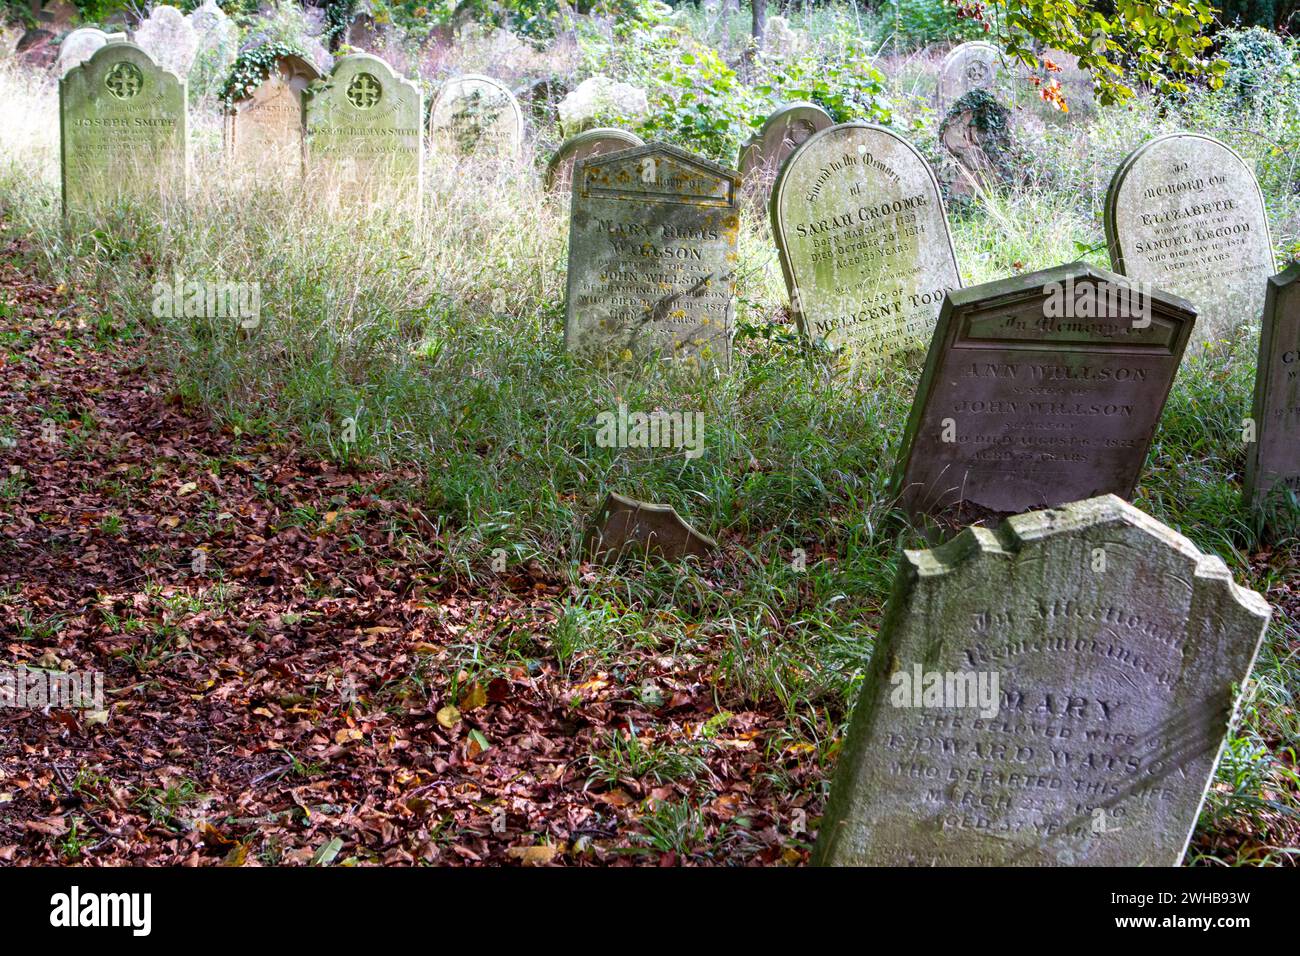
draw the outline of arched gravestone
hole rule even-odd
[[[998,529],[972,527],[941,548],[905,552],[835,774],[812,860],[822,865],[1049,865],[1174,866],[1182,860],[1238,701],[1233,690],[1250,675],[1272,611],[1261,595],[1236,585],[1224,562],[1116,496],[1105,496],[1011,518]]]
[[[566,192],[570,190],[574,166],[583,159],[644,145],[644,141],[633,133],[613,128],[597,128],[580,133],[564,141],[548,164],[544,181],[545,189],[549,192]]]
[[[1187,302],[1157,290],[1140,290],[1121,277],[1080,262],[948,293],[930,348],[907,425],[891,489],[909,516],[940,515],[956,523],[1062,504],[1106,493],[1131,498],[1196,317]]]
[[[322,78],[312,63],[298,56],[281,56],[252,94],[232,103],[225,117],[225,142],[228,158],[237,169],[276,181],[301,177],[305,157],[304,142],[304,97],[310,84]]]
[[[940,113],[945,113],[957,99],[973,90],[985,90],[996,96],[999,92],[1004,73],[1001,54],[997,47],[990,43],[982,41],[971,41],[959,45],[951,50],[941,64],[938,83],[938,106]]]
[[[745,199],[761,210],[765,208],[782,162],[816,133],[835,124],[833,118],[819,106],[805,102],[795,102],[783,106],[770,115],[761,128],[741,147],[737,165],[742,177],[742,193]]]
[[[198,50],[198,38],[190,21],[179,9],[168,5],[160,4],[153,7],[148,18],[142,21],[133,32],[133,41],[149,54],[157,64],[183,78],[187,79]]]
[[[642,355],[657,352],[664,357],[699,365],[728,365],[733,330],[739,174],[677,148],[659,143],[585,159],[575,167],[571,201],[565,341],[573,351]]]
[[[794,315],[804,335],[866,355],[889,353],[928,342],[946,291],[961,284],[938,183],[928,163],[911,145],[890,130],[863,122],[837,125],[815,134],[782,165],[770,202],[772,225]]]
[[[493,78],[477,74],[466,74],[449,81],[439,90],[431,108],[429,120],[430,148],[439,151],[464,154],[483,152],[510,158],[517,158],[522,151],[524,136],[524,116],[516,97],[504,84]]]
[[[1276,270],[1264,201],[1255,177],[1238,154],[1216,140],[1199,134],[1177,133],[1155,138],[1131,153],[1116,170],[1108,190],[1103,218],[1114,271],[1186,298],[1197,308],[1198,316],[1192,347],[1224,339],[1241,326],[1259,322],[1267,282]]]
[[[1252,507],[1267,507],[1271,496],[1291,492],[1300,497],[1300,280],[1300,264],[1293,264],[1269,281],[1262,328],[1252,415],[1256,430],[1255,439],[1248,449],[1244,496]]]
[[[185,81],[156,65],[144,50],[129,42],[117,41],[101,46],[89,59],[70,70],[60,81],[60,114],[62,189],[64,214],[124,199],[156,203],[165,198],[183,198],[187,187],[188,149]]]
[[[352,54],[338,59],[330,76],[308,87],[305,109],[308,170],[315,181],[336,187],[340,200],[370,204],[391,199],[419,209],[423,166],[423,97],[417,85],[394,72],[382,59],[368,54]]]
[[[64,75],[72,68],[88,59],[95,51],[109,42],[119,42],[128,39],[124,33],[107,33],[100,29],[83,27],[72,31],[64,39],[59,47],[58,64],[60,75]]]

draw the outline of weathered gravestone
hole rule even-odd
[[[717,541],[697,531],[677,513],[671,505],[642,502],[611,492],[592,518],[584,538],[583,554],[592,561],[611,563],[632,552],[653,555],[668,560],[679,560],[685,556],[706,557],[717,548]]]
[[[430,148],[444,152],[466,154],[479,152],[512,158],[519,156],[523,145],[524,131],[523,111],[513,93],[497,79],[476,74],[467,74],[448,81],[438,92],[431,109],[429,118]]]
[[[119,42],[128,39],[124,33],[107,33],[96,28],[79,28],[69,33],[59,46],[58,64],[60,75],[64,75],[71,69],[88,59],[95,51],[109,42]]]
[[[322,78],[312,63],[296,55],[279,56],[263,80],[255,86],[250,94],[232,102],[225,118],[225,142],[228,156],[236,167],[264,179],[294,179],[301,176],[304,162],[304,96],[311,83]]]
[[[783,106],[770,115],[761,128],[741,147],[738,159],[738,168],[742,177],[742,194],[746,200],[760,210],[765,208],[780,167],[789,156],[816,133],[833,125],[833,118],[819,106],[805,102],[795,102]]]
[[[149,17],[140,23],[133,33],[133,40],[141,49],[145,50],[158,65],[181,78],[187,78],[198,50],[198,38],[189,19],[177,8],[165,5],[158,5],[153,7]]]
[[[1112,266],[1117,272],[1185,297],[1197,308],[1199,318],[1192,346],[1223,340],[1239,327],[1259,323],[1268,278],[1276,271],[1263,198],[1253,173],[1236,153],[1222,143],[1200,134],[1178,133],[1155,138],[1130,154],[1117,169],[1108,188],[1104,216]]]
[[[951,158],[941,167],[938,177],[947,189],[949,196],[971,196],[984,189],[1011,181],[1014,174],[1013,166],[1010,112],[986,91],[977,89],[961,97],[954,103],[941,123],[939,141]]]
[[[941,64],[938,82],[938,109],[945,114],[956,100],[973,90],[984,90],[995,96],[999,93],[1004,73],[1001,54],[997,47],[990,43],[982,41],[971,41],[959,45],[951,50]]]
[[[906,551],[834,778],[813,861],[833,865],[1178,865],[1187,846],[1236,704],[1235,689],[1249,674],[1272,612],[1262,596],[1236,585],[1221,558],[1201,553],[1189,540],[1113,495],[1010,518],[998,530],[976,527],[934,551]]]
[[[165,197],[184,197],[188,173],[185,81],[154,64],[146,52],[133,44],[124,41],[105,44],[86,61],[71,69],[60,81],[60,114],[62,189],[64,214],[123,199],[156,202]]]
[[[910,414],[892,486],[909,515],[942,514],[962,521],[1047,507],[1108,493],[1131,497],[1195,320],[1190,304],[1160,291],[1140,291],[1123,278],[1080,262],[948,293]]]
[[[217,5],[216,0],[206,0],[187,17],[196,37],[196,53],[188,79],[192,87],[206,93],[218,86],[227,74],[238,53],[238,28],[232,19]]]
[[[633,133],[613,128],[597,128],[580,133],[564,141],[560,146],[548,164],[544,181],[547,192],[567,192],[571,188],[573,169],[578,162],[589,157],[603,155],[625,149],[644,145],[644,141]]]
[[[804,335],[866,355],[893,352],[928,341],[946,291],[961,285],[939,187],[929,164],[909,143],[887,129],[864,123],[848,123],[817,132],[781,167],[770,204],[772,225],[794,315]]]
[[[1300,281],[1300,262],[1271,279],[1268,286],[1259,352],[1252,418],[1256,428],[1255,441],[1249,446],[1245,484],[1246,499],[1254,507],[1266,506],[1270,497],[1289,491],[1300,497]]]
[[[586,159],[576,165],[572,190],[566,312],[566,346],[573,350],[641,354],[653,352],[692,363],[728,365],[734,318],[734,294],[737,251],[739,174],[677,148],[659,143]]]
[[[366,205],[387,200],[419,209],[423,168],[423,97],[417,85],[394,72],[382,59],[368,54],[354,54],[338,58],[330,75],[308,87],[305,107],[308,168],[317,182],[326,183],[341,201]]]

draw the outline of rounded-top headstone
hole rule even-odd
[[[972,41],[959,45],[951,50],[941,64],[938,85],[938,108],[945,113],[958,98],[975,89],[984,89],[996,95],[1003,69],[1001,54],[997,47],[985,41]]]
[[[311,83],[320,79],[322,75],[308,59],[295,55],[285,55],[278,58],[266,77],[244,96],[230,104],[225,125],[227,155],[237,167],[272,179],[295,178],[301,174],[304,157],[304,96]]]
[[[947,290],[960,288],[961,282],[938,183],[929,164],[912,145],[889,129],[857,121],[832,127],[815,134],[782,165],[770,201],[771,220],[794,316],[805,336],[864,355],[888,353],[928,343]]]
[[[1191,346],[1223,340],[1241,325],[1259,324],[1267,283],[1276,270],[1264,201],[1254,174],[1241,157],[1225,144],[1202,134],[1175,133],[1153,139],[1130,154],[1117,169],[1108,188],[1104,218],[1113,270],[1188,299],[1199,311]]]
[[[94,52],[107,43],[125,41],[127,38],[125,33],[108,33],[100,29],[87,27],[74,30],[67,35],[59,47],[58,67],[61,76],[90,57]]]
[[[155,63],[182,78],[187,78],[198,51],[199,39],[190,20],[177,8],[166,5],[157,5],[152,10],[149,17],[137,26],[133,34],[133,41],[149,54]]]
[[[547,192],[565,192],[570,189],[574,165],[589,157],[603,155],[620,150],[645,145],[643,140],[635,134],[615,128],[597,128],[580,133],[564,141],[560,146],[548,164],[544,181]]]
[[[746,199],[760,205],[767,204],[773,183],[783,162],[815,133],[834,125],[834,120],[825,110],[815,104],[806,102],[793,102],[783,106],[771,114],[760,129],[741,147],[737,166],[742,176],[742,190]]]
[[[514,94],[501,81],[479,74],[466,74],[448,81],[439,91],[431,107],[429,121],[430,147],[441,151],[467,154],[481,151],[494,152],[501,156],[517,157],[522,149],[524,137],[524,114]]]

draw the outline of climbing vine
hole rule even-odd
[[[227,105],[250,96],[268,76],[282,57],[295,56],[305,59],[311,59],[304,50],[294,45],[280,42],[274,42],[255,47],[240,54],[234,64],[220,94],[221,101]]]

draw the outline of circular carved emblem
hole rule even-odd
[[[130,99],[139,94],[143,86],[143,75],[139,68],[130,62],[119,62],[112,67],[105,76],[105,86],[114,97],[124,100]]]
[[[380,101],[382,94],[382,86],[373,75],[365,72],[356,74],[349,84],[346,93],[349,102],[358,109],[364,110],[372,108]]]
[[[989,63],[983,60],[973,60],[966,65],[966,77],[971,86],[982,87],[988,85],[992,78],[992,69]]]

